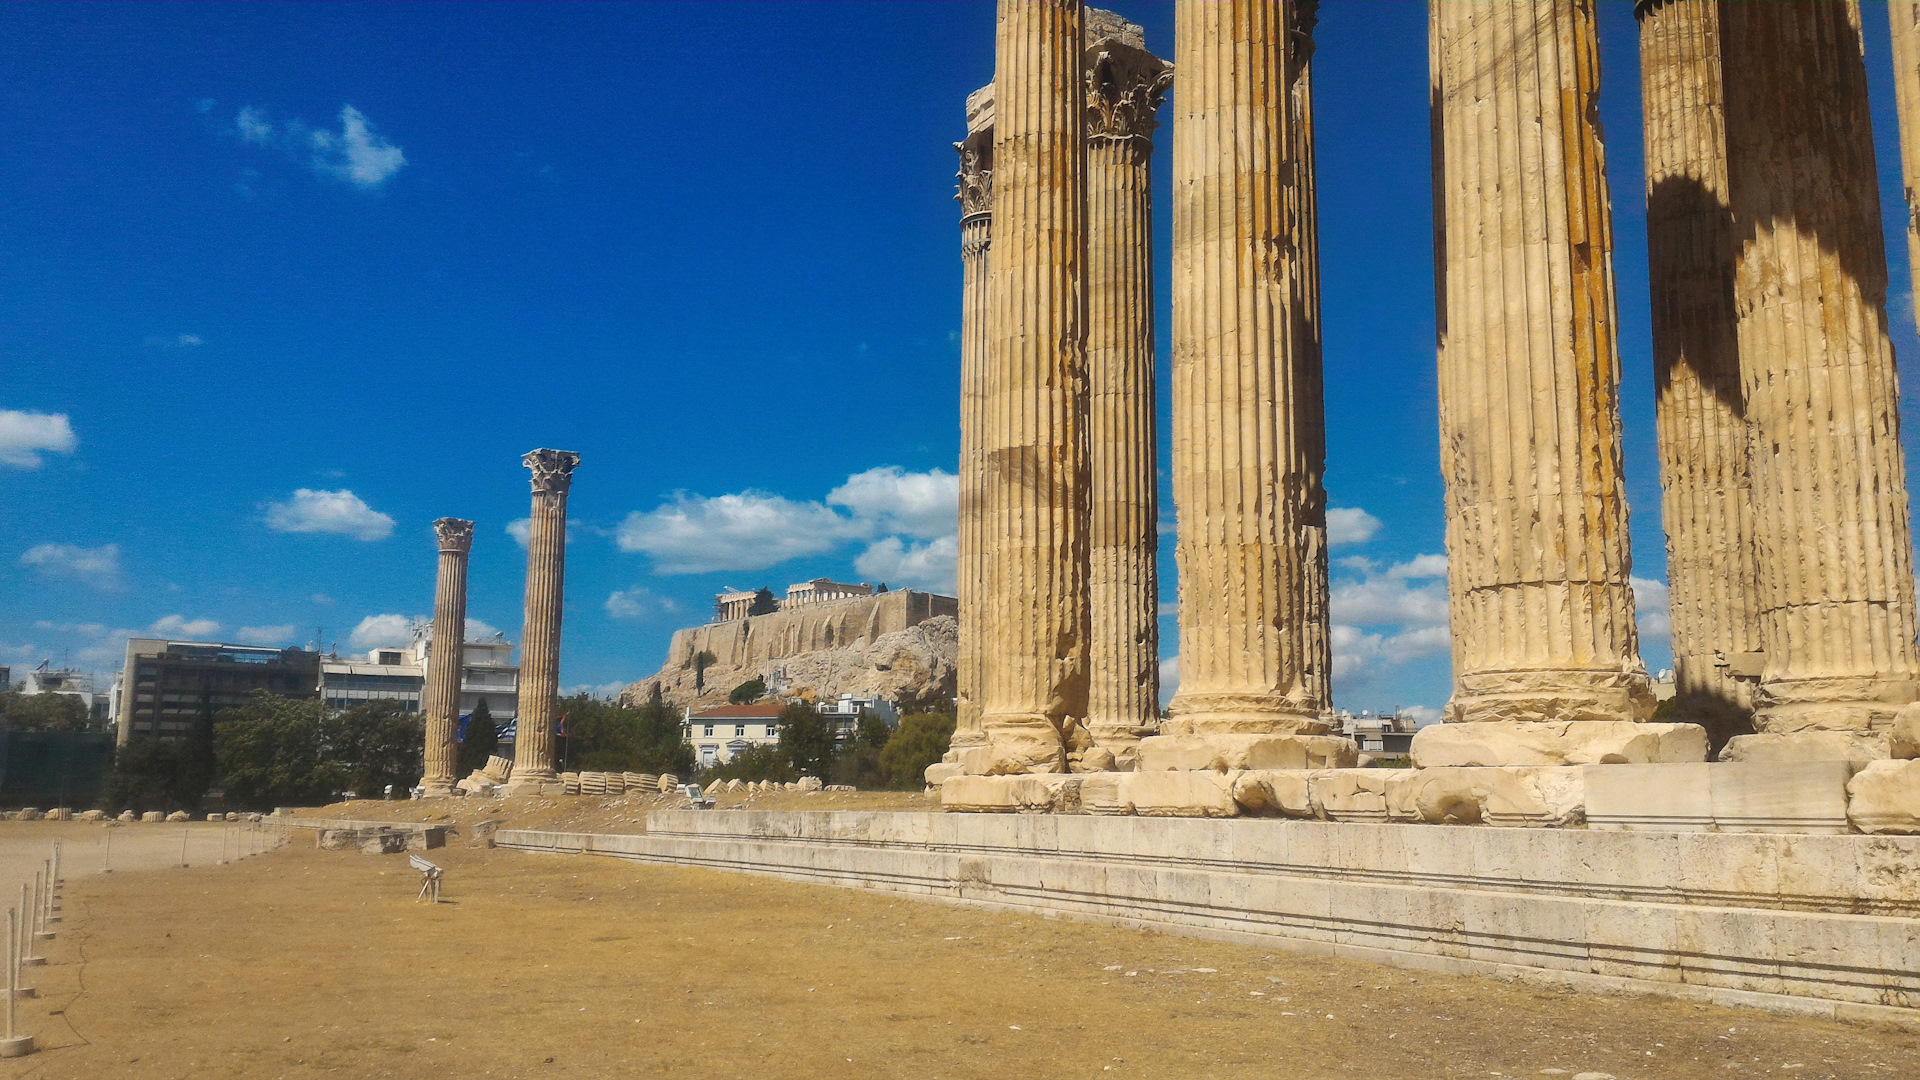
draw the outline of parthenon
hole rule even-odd
[[[1639,0],[1658,440],[1679,694],[1659,721],[1636,630],[1619,405],[1621,365],[1594,3],[1454,0],[1429,5],[1438,384],[1454,690],[1443,719],[1413,739],[1421,790],[1447,788],[1449,771],[1503,769],[1545,791],[1555,767],[1911,758],[1919,687],[1911,546],[1857,6]],[[1320,5],[1310,0],[1233,0],[1178,5],[1171,65],[1155,58],[1138,27],[1072,0],[1000,0],[993,84],[968,98],[961,153],[962,308],[959,730],[945,762],[928,770],[950,810],[1093,806],[1178,815],[1269,809],[1283,784],[1256,771],[1353,766],[1353,744],[1328,734],[1332,703],[1312,58]],[[1163,96],[1172,111],[1171,441],[1182,678],[1163,719],[1154,714],[1154,333],[1150,133]],[[1910,201],[1920,105],[1914,4],[1892,5]],[[1339,785],[1386,794],[1356,771]]]

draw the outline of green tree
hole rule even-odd
[[[897,790],[918,790],[924,786],[924,772],[927,767],[939,761],[948,749],[956,726],[956,717],[953,713],[927,712],[905,716],[881,752],[880,763],[891,787]]]
[[[8,691],[0,693],[0,717],[5,717],[10,729],[20,731],[84,731],[92,729],[87,705],[76,695],[51,693],[28,695]]]
[[[767,688],[763,677],[758,676],[738,685],[729,693],[729,701],[733,704],[749,704],[757,700],[765,695]]]
[[[781,755],[800,777],[811,776],[825,780],[829,777],[835,749],[831,723],[812,706],[803,702],[795,702],[782,709],[778,719],[778,745]]]
[[[770,780],[785,783],[799,778],[777,745],[753,745],[725,760],[702,770],[700,776],[703,783],[710,783],[715,780],[729,780],[737,778],[746,781]]]
[[[424,719],[421,713],[404,711],[397,701],[385,700],[354,706],[329,716],[323,726],[327,759],[341,771],[341,788],[354,791],[362,798],[382,798],[384,786],[392,784],[398,793],[410,789],[423,774]]]
[[[136,736],[116,751],[112,769],[108,777],[103,798],[105,808],[114,811],[130,809],[135,811],[193,809],[200,805],[206,790],[204,784],[196,787],[190,777],[186,762],[186,743],[181,740],[163,740],[148,736]]]
[[[888,776],[882,764],[882,755],[893,731],[882,718],[863,712],[858,721],[854,737],[838,749],[833,765],[832,782],[867,790],[884,789],[888,786]]]
[[[695,697],[700,696],[704,690],[704,671],[717,661],[717,657],[709,650],[701,649],[696,652],[683,663],[683,670],[690,669],[695,672],[696,680]]]
[[[771,614],[779,611],[779,603],[772,592],[768,587],[762,586],[756,592],[747,612],[750,616]]]
[[[311,805],[328,801],[332,792],[346,786],[342,768],[328,758],[325,709],[318,700],[282,698],[257,690],[243,705],[222,711],[216,727],[217,757],[228,802],[234,806],[264,810],[279,805]]]
[[[486,697],[482,694],[468,719],[464,736],[460,740],[457,755],[457,772],[460,777],[464,777],[485,766],[490,757],[496,753],[498,748],[497,731]]]
[[[563,700],[559,708],[566,714],[568,735],[567,766],[570,770],[627,771],[692,775],[694,768],[693,752],[682,737],[679,713],[662,701],[656,699],[637,709],[620,704],[598,701],[583,693]]]

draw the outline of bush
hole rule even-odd
[[[188,747],[183,740],[162,740],[148,736],[136,736],[116,751],[103,799],[104,808],[116,812],[129,809],[139,812],[157,810],[198,809],[204,797],[207,786],[197,783],[197,774],[186,766]]]
[[[735,754],[728,760],[703,769],[699,776],[705,785],[717,780],[741,779],[747,781],[769,780],[782,783],[797,780],[799,775],[788,762],[777,745],[755,745]]]
[[[78,696],[52,693],[26,695],[9,691],[0,693],[0,717],[5,717],[8,727],[17,731],[49,731],[80,732],[92,729],[88,709]]]
[[[803,702],[795,702],[782,709],[778,719],[778,748],[782,757],[799,776],[812,776],[824,781],[829,777],[835,749],[831,725],[813,706]]]
[[[695,769],[694,753],[682,736],[680,715],[672,707],[656,699],[638,709],[596,700],[584,694],[563,700],[558,707],[566,717],[565,768],[573,771],[626,771],[691,775]]]
[[[482,696],[469,716],[464,734],[460,740],[457,753],[456,778],[463,778],[484,767],[489,758],[498,752],[498,740],[497,731],[486,698]]]
[[[940,761],[948,749],[956,726],[955,714],[942,713],[921,713],[905,716],[880,754],[880,766],[890,787],[896,790],[920,790],[924,785],[924,772],[927,767]]]
[[[757,676],[752,679],[742,683],[734,688],[729,695],[729,702],[733,704],[749,704],[766,695],[767,689],[764,678]]]
[[[840,748],[833,763],[831,782],[868,790],[885,789],[888,785],[888,776],[882,764],[882,756],[892,734],[892,729],[879,717],[863,713],[859,719],[854,738]]]

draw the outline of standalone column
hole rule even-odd
[[[1300,164],[1291,124],[1287,5],[1275,0],[1237,0],[1219,3],[1184,3],[1176,8],[1176,68],[1179,73],[1174,122],[1172,480],[1178,520],[1179,612],[1181,680],[1163,736],[1249,736],[1324,731],[1320,678],[1313,673],[1308,527],[1316,486],[1307,424],[1318,425],[1317,377],[1302,379],[1297,328],[1307,269],[1289,209]]]
[[[1888,3],[1896,96],[1900,135],[1900,151],[1907,218],[1909,266],[1916,324],[1920,326],[1920,4],[1913,0],[1892,0]]]
[[[424,694],[425,743],[423,787],[427,796],[451,796],[455,780],[457,723],[460,699],[468,562],[474,522],[452,517],[434,521],[439,551],[434,612]]]
[[[957,198],[961,205],[960,225],[963,284],[961,316],[959,509],[956,587],[959,611],[955,733],[939,771],[928,773],[929,783],[945,777],[969,750],[984,746],[987,738],[980,724],[983,666],[980,642],[989,631],[990,606],[981,585],[982,551],[986,521],[983,500],[986,483],[985,459],[982,450],[982,428],[986,417],[987,314],[993,159],[993,98],[991,84],[969,95],[966,103],[967,137],[954,146],[960,157]]]
[[[1316,176],[1311,73],[1318,0],[1295,0],[1289,6],[1288,48],[1289,52],[1288,131],[1296,165],[1289,191],[1294,241],[1301,253],[1300,296],[1294,306],[1294,343],[1292,353],[1295,366],[1294,429],[1302,444],[1298,454],[1305,467],[1307,496],[1302,523],[1302,549],[1304,553],[1306,654],[1304,676],[1308,693],[1326,715],[1332,712],[1329,542],[1327,532],[1327,496],[1324,483],[1326,447]]]
[[[1109,12],[1089,10],[1087,34],[1088,348],[1091,479],[1089,580],[1090,626],[1088,728],[1097,748],[1089,755],[1088,764],[1131,769],[1139,740],[1157,732],[1159,702],[1156,429],[1151,160],[1155,114],[1172,79],[1171,66],[1145,50],[1142,29]]]
[[[1676,718],[1707,726],[1714,746],[1751,729],[1752,692],[1759,673],[1758,628],[1753,599],[1752,499],[1732,281],[1735,254],[1729,202],[1719,9],[1714,0],[1640,0],[1635,9],[1639,19],[1648,206],[1647,220],[1658,444],[1661,470],[1676,683]]]
[[[981,499],[986,521],[981,581],[992,615],[980,644],[984,664],[981,713],[989,745],[967,757],[968,772],[1061,772],[1087,747],[1087,567],[1086,297],[1081,284],[1086,261],[1084,91],[1081,78],[1082,6],[1077,0],[999,0],[996,46],[993,212],[994,243],[989,258],[988,414],[979,436],[985,474]]]
[[[540,793],[543,786],[555,782],[555,712],[559,691],[558,679],[566,533],[566,508],[572,473],[581,460],[577,453],[539,448],[523,456],[523,463],[531,472],[532,493],[516,744],[511,787],[514,793]]]
[[[1645,746],[1624,723],[1541,725],[1542,721],[1638,721],[1650,716],[1655,700],[1638,653],[1621,455],[1610,214],[1597,120],[1598,58],[1592,4],[1446,0],[1429,5],[1434,110],[1439,399],[1455,688],[1446,719],[1415,736],[1415,764],[1545,764],[1623,756],[1597,743],[1619,738]],[[1692,739],[1669,755],[1704,758],[1705,732],[1688,725]]]
[[[1855,5],[1818,3],[1722,4],[1721,13],[1727,76],[1727,133],[1733,218],[1741,227],[1735,285],[1755,513],[1756,565],[1765,666],[1755,700],[1758,735],[1735,740],[1727,754],[1738,758],[1802,729],[1885,729],[1895,709],[1920,693],[1908,496],[1899,436],[1898,396],[1885,307],[1887,272],[1878,201],[1866,78]],[[1840,739],[1789,740],[1796,760]]]

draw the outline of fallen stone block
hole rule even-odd
[[[1433,724],[1419,730],[1412,740],[1411,757],[1414,767],[1471,766],[1481,767],[1571,765],[1703,761],[1707,758],[1707,735],[1700,725],[1591,720],[1555,722],[1496,721]]]
[[[467,846],[490,849],[495,848],[495,837],[501,825],[500,821],[482,821],[474,824],[468,828],[469,841]]]
[[[1149,817],[1195,817],[1218,818],[1239,816],[1240,809],[1233,795],[1237,774],[1206,771],[1136,771],[1129,773],[1104,774],[1119,777],[1119,794],[1133,815]],[[1084,783],[1082,795],[1084,807]]]
[[[660,793],[673,793],[679,784],[679,778],[673,774],[661,774],[657,780],[657,788]]]
[[[165,821],[177,823],[190,821],[190,815],[184,811],[176,811],[166,815]]]
[[[98,822],[106,819],[107,815],[104,811],[94,809],[81,812],[79,816],[79,820],[85,822]]]
[[[143,812],[140,818],[141,821],[146,822],[158,823],[166,820],[166,815],[158,811]]]
[[[824,783],[819,777],[803,776],[797,782],[797,790],[804,792],[816,792],[824,789]]]
[[[658,777],[653,774],[628,772],[623,774],[624,786],[627,793],[653,792],[657,791]]]
[[[1889,760],[1870,763],[1855,774],[1847,783],[1847,816],[1853,827],[1864,833],[1905,834],[1920,834],[1920,760]]]
[[[36,808],[24,808],[11,816],[14,820],[27,821],[41,820],[44,816],[43,812]]]
[[[1317,771],[1309,770],[1259,770],[1240,773],[1235,780],[1233,791],[1234,800],[1245,812],[1257,814],[1276,814],[1287,817],[1310,818],[1317,816],[1311,794],[1311,782]]]
[[[730,792],[738,792],[747,787],[746,782],[738,778],[730,779],[726,784],[726,790]]]
[[[411,851],[432,850],[445,847],[450,827],[443,825],[427,825],[405,832],[404,849]]]
[[[705,788],[703,794],[708,798],[716,798],[727,789],[724,781],[716,779]]]
[[[936,762],[925,769],[923,779],[928,787],[937,788],[950,778],[964,774],[964,766],[957,762]]]
[[[121,822],[131,823],[139,820],[139,815],[131,810],[124,810],[117,816],[117,820]]]
[[[1209,735],[1158,735],[1141,740],[1137,749],[1137,772],[1172,771],[1236,771],[1335,768],[1350,768],[1357,764],[1358,749],[1352,739],[1334,736],[1285,734],[1253,735],[1213,734]]]
[[[827,785],[824,790],[830,792],[853,792],[859,789],[852,785]]]
[[[358,849],[362,854],[381,855],[401,853],[407,849],[409,837],[407,833],[385,830],[362,836]]]
[[[580,774],[576,772],[563,772],[558,774],[558,780],[562,794],[573,795],[581,794]]]
[[[55,808],[48,811],[46,816],[46,820],[57,821],[69,821],[73,819],[73,811],[69,808]]]

